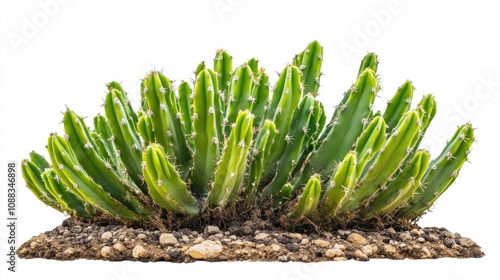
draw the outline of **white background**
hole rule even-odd
[[[324,47],[324,73],[320,97],[329,113],[355,78],[361,58],[368,51],[376,52],[380,59],[379,71],[383,88],[377,101],[378,108],[385,109],[384,103],[406,79],[411,79],[416,87],[415,105],[423,94],[434,93],[438,102],[438,113],[428,132],[424,145],[436,156],[458,124],[471,121],[476,128],[477,143],[457,182],[439,199],[433,211],[421,220],[420,225],[444,227],[471,238],[483,247],[486,258],[465,260],[449,259],[418,261],[373,260],[367,263],[355,262],[306,264],[288,263],[203,263],[186,264],[85,261],[64,262],[41,260],[19,260],[16,274],[6,271],[6,226],[0,226],[0,274],[2,279],[97,279],[122,280],[181,277],[264,279],[295,279],[344,278],[357,279],[362,276],[389,279],[498,279],[499,243],[496,239],[499,208],[498,163],[498,121],[500,85],[499,6],[493,1],[414,1],[405,0],[346,1],[342,4],[332,1],[271,1],[257,0],[153,1],[61,1],[52,0],[21,1],[1,1],[0,101],[1,107],[1,179],[1,224],[6,223],[6,166],[8,161],[20,162],[33,149],[46,155],[45,144],[50,131],[62,132],[61,113],[67,106],[82,115],[92,117],[103,109],[99,106],[105,94],[105,83],[114,80],[121,81],[133,100],[137,102],[140,79],[151,69],[163,69],[165,74],[173,80],[191,79],[193,69],[204,59],[210,66],[216,49],[226,48],[234,59],[234,67],[253,57],[260,59],[260,65],[272,73],[279,71],[312,40],[319,40]],[[61,223],[65,217],[40,203],[24,186],[19,171],[18,198],[18,244]]]

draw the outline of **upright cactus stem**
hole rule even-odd
[[[289,215],[290,218],[299,220],[314,213],[319,202],[321,191],[321,184],[319,175],[313,175],[308,181],[304,189],[297,202],[293,211]]]
[[[170,80],[161,73],[153,70],[142,82],[148,108],[151,112],[150,116],[156,142],[164,147],[166,153],[171,156],[174,164],[178,166],[182,177],[185,179],[189,176],[189,171],[191,164],[191,158],[187,142],[182,124],[182,113],[178,110],[176,97],[173,90],[173,86]]]
[[[250,102],[251,112],[254,116],[254,127],[258,127],[261,126],[266,114],[269,104],[269,78],[264,69],[260,69],[254,76],[254,80],[251,92]]]
[[[242,182],[244,177],[248,155],[252,138],[253,115],[248,111],[241,111],[238,115],[235,125],[230,134],[225,146],[220,162],[218,162],[212,187],[208,196],[208,203],[213,206],[220,207],[224,207],[233,203],[237,198],[240,192]]]
[[[460,170],[467,159],[470,152],[471,146],[474,141],[474,130],[471,124],[467,123],[459,127],[440,155],[430,163],[422,179],[422,187],[416,190],[416,192],[397,213],[398,216],[410,220],[415,220],[427,211],[432,205],[448,188],[456,179]]]
[[[143,160],[144,176],[151,196],[154,202],[160,206],[173,212],[191,215],[195,215],[199,213],[199,205],[195,198],[190,194],[186,185],[182,180],[179,173],[167,159],[162,146],[157,144],[150,144],[145,150],[142,156]]]
[[[232,128],[240,111],[243,111],[247,109],[251,108],[253,101],[252,93],[252,89],[254,82],[253,73],[251,68],[246,62],[235,70],[233,75],[229,90],[226,112],[225,117],[223,122],[225,126],[224,133],[228,135]]]
[[[221,124],[218,120],[217,114],[221,113],[215,109],[215,99],[217,98],[214,85],[218,81],[215,81],[209,71],[205,69],[199,73],[194,87],[193,98],[193,132],[191,136],[194,140],[194,163],[192,177],[192,190],[201,197],[205,197],[208,193],[208,185],[211,180],[220,156],[220,147],[223,143],[219,139],[220,136],[218,128]]]
[[[403,115],[407,112],[410,107],[413,96],[413,92],[414,88],[410,81],[406,81],[403,85],[399,87],[394,96],[389,102],[383,116],[388,128],[389,133],[396,126]]]
[[[220,92],[218,93],[222,98],[224,104],[226,104],[228,100],[229,90],[230,85],[232,77],[233,69],[232,62],[232,58],[225,50],[219,49],[217,52],[213,62],[213,69],[217,75],[218,83]],[[224,111],[227,109],[223,108],[221,109]]]
[[[312,93],[315,97],[318,93],[320,84],[320,79],[322,74],[321,69],[322,64],[323,60],[323,48],[318,41],[312,41],[303,52],[299,54],[300,57],[296,58],[294,61],[299,68],[303,73],[302,77],[302,81],[304,85],[304,91],[307,93]]]
[[[182,80],[178,87],[178,94],[179,98],[178,105],[178,109],[182,116],[181,123],[183,125],[186,137],[188,137],[192,134],[193,130],[193,121],[192,117],[193,113],[193,100],[191,97],[193,92],[191,87],[190,87],[188,82]],[[189,141],[192,147],[192,141]]]

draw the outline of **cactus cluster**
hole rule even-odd
[[[405,81],[398,89],[383,112],[373,110],[374,100],[381,87],[377,71],[378,57],[370,52],[362,60],[355,83],[347,90],[328,123],[323,105],[317,98],[322,73],[323,47],[314,40],[285,67],[272,88],[265,72],[254,58],[233,69],[232,58],[225,50],[218,50],[211,69],[203,62],[197,66],[193,83],[183,81],[177,86],[159,71],[151,71],[142,81],[140,110],[134,110],[123,88],[116,82],[109,83],[104,101],[104,114],[95,116],[92,128],[86,120],[67,108],[63,118],[65,135],[50,134],[47,145],[49,161],[35,151],[22,163],[22,174],[29,189],[48,206],[77,218],[91,221],[103,217],[125,223],[157,221],[160,212],[175,213],[177,218],[200,215],[211,209],[226,209],[236,204],[266,207],[290,221],[311,221],[316,224],[382,221],[414,221],[423,215],[456,178],[469,153],[475,132],[470,124],[460,126],[439,156],[432,161],[428,152],[418,148],[425,132],[436,113],[436,103],[432,95],[425,95],[415,107],[411,106],[414,88],[410,81]]]

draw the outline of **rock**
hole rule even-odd
[[[107,232],[102,233],[101,238],[102,240],[107,241],[111,238],[112,238],[112,233],[109,231],[105,231]]]
[[[101,248],[100,252],[101,256],[105,257],[103,258],[108,258],[110,256],[111,252],[111,247],[107,246],[105,246]]]
[[[146,235],[142,233],[141,233],[137,235],[137,238],[142,240],[146,238]]]
[[[323,231],[321,234],[327,238],[333,238],[333,234],[332,233],[327,231]]]
[[[32,241],[30,244],[30,248],[32,249],[36,249],[38,247],[38,243],[36,241]]]
[[[335,243],[334,248],[337,248],[343,251],[347,250],[346,249],[346,246],[343,244],[336,244]]]
[[[113,245],[113,249],[119,252],[122,252],[126,250],[126,247],[121,243],[117,243]]]
[[[190,240],[188,236],[184,235],[182,235],[181,239],[185,242],[189,242]]]
[[[204,233],[208,235],[212,235],[216,234],[221,233],[221,231],[218,226],[214,226],[210,225],[205,228]]]
[[[357,249],[354,253],[355,258],[358,260],[364,261],[368,261],[369,260],[367,255],[362,252],[361,250]]]
[[[277,251],[281,250],[282,247],[280,245],[276,244],[271,244],[271,247],[273,251]]]
[[[370,244],[363,246],[361,249],[361,250],[365,255],[369,257],[370,256],[374,254],[377,250],[377,247],[376,246],[368,245]]]
[[[305,245],[309,244],[310,241],[308,240],[310,239],[304,238],[300,241],[300,245]]]
[[[287,235],[291,238],[298,239],[302,239],[302,234],[298,233],[290,233]]]
[[[284,255],[278,257],[278,261],[283,262],[288,262],[289,260],[288,256]]]
[[[328,241],[320,239],[317,239],[313,241],[314,244],[319,247],[327,247],[331,244]]]
[[[440,238],[435,234],[432,233],[428,235],[428,240],[432,242],[436,242],[440,240]]]
[[[74,254],[75,252],[75,250],[71,247],[67,248],[63,253],[65,255],[69,256]]]
[[[390,255],[397,253],[396,252],[396,248],[393,246],[389,244],[386,244],[383,246],[383,250],[385,254]]]
[[[196,244],[191,247],[187,250],[187,252],[192,258],[197,259],[207,259],[212,258],[218,255],[222,252],[223,248],[223,246],[215,242],[210,240],[206,240],[199,244]]]
[[[458,239],[458,244],[465,247],[471,247],[475,245],[475,242],[472,240],[468,238],[464,237]]]
[[[252,234],[253,232],[252,228],[250,226],[246,225],[245,225],[241,227],[241,231],[242,235],[243,235],[247,236]]]
[[[431,258],[432,256],[431,252],[430,251],[427,247],[423,246],[425,247],[421,247],[423,248],[421,249],[424,255],[422,255],[426,258]]]
[[[421,237],[418,237],[417,240],[418,242],[423,243],[425,242],[425,238]]]
[[[347,230],[338,230],[338,234],[341,235],[347,235],[351,234],[351,231]]]
[[[360,245],[362,246],[367,244],[367,240],[364,237],[357,233],[352,233],[348,236],[347,240],[358,245]]]
[[[413,235],[416,236],[421,236],[421,234],[419,230],[417,229],[413,229],[409,232]]]
[[[172,234],[170,233],[164,233],[160,235],[159,240],[160,244],[168,246],[171,246],[177,244],[178,242],[177,238]]]
[[[340,249],[336,247],[334,247],[334,248],[326,250],[325,255],[327,258],[334,259],[340,257],[345,257],[345,253]]]
[[[265,233],[259,233],[255,235],[255,239],[257,240],[261,240],[265,239],[269,237],[269,234]]]
[[[338,257],[333,259],[335,261],[345,261],[349,260],[345,257]]]
[[[291,243],[289,243],[285,245],[285,247],[288,251],[292,252],[296,252],[299,251],[299,246],[295,244]]]
[[[142,245],[137,245],[133,248],[132,252],[132,256],[137,259],[141,258],[146,256],[147,252],[146,251]]]
[[[408,233],[404,232],[399,235],[399,239],[402,241],[409,241],[413,239],[411,235]]]
[[[396,232],[394,228],[391,227],[385,231],[387,231],[387,233],[392,234],[396,234]]]
[[[193,242],[193,244],[199,244],[203,242],[204,241],[205,241],[203,237],[200,236],[196,238]]]

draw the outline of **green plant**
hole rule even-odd
[[[336,223],[383,221],[401,223],[417,220],[452,183],[466,160],[475,135],[470,124],[460,126],[441,154],[431,162],[428,151],[417,149],[436,112],[436,103],[432,95],[426,95],[416,107],[411,109],[414,88],[410,80],[402,84],[388,104],[384,113],[373,111],[373,104],[380,87],[377,71],[378,57],[372,53],[367,54],[360,65],[357,80],[346,93],[327,125],[324,107],[317,99],[324,50],[316,40],[293,58],[293,62],[283,69],[274,87],[270,89],[269,78],[263,69],[258,69],[258,60],[252,59],[233,70],[232,57],[222,50],[217,51],[212,70],[202,63],[196,69],[193,87],[183,80],[176,90],[172,82],[159,71],[151,71],[142,81],[140,110],[134,111],[120,83],[110,82],[104,105],[104,115],[95,116],[92,130],[79,115],[68,109],[64,113],[64,137],[51,133],[47,145],[50,163],[34,151],[23,161],[22,174],[30,190],[44,203],[55,209],[80,219],[91,220],[104,218],[124,222],[162,222],[162,212],[173,213],[175,219],[186,219],[192,216],[210,214],[215,209],[223,211],[238,204],[255,209],[269,207],[272,212],[293,222],[310,221],[319,225]]]

